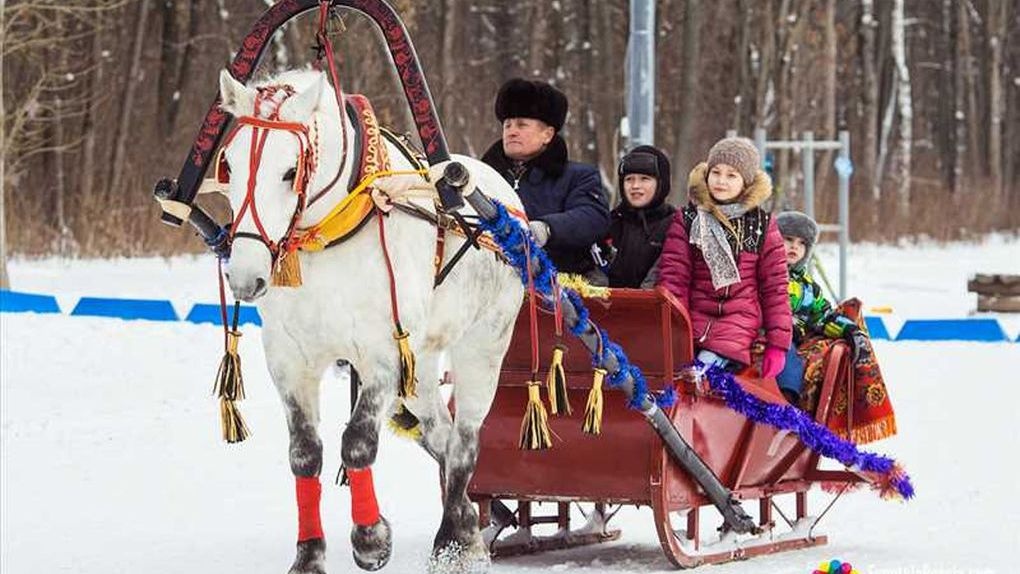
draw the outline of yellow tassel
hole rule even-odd
[[[397,342],[400,356],[400,386],[398,390],[399,396],[403,398],[416,396],[416,360],[409,343],[409,333],[404,332],[399,326],[393,336]]]
[[[418,440],[422,438],[422,431],[420,425],[420,420],[407,408],[402,399],[398,399],[398,407],[388,420],[388,425],[391,431],[399,437],[414,440]]]
[[[224,399],[220,399],[220,407],[221,425],[223,433],[223,437],[226,442],[232,444],[244,441],[250,434],[241,414],[236,405],[235,401]]]
[[[554,415],[564,414],[568,415],[572,414],[572,410],[570,406],[566,383],[566,378],[563,363],[564,355],[566,351],[566,347],[561,344],[557,344],[554,348],[546,383],[548,392],[551,412]]]
[[[297,252],[288,252],[284,251],[277,263],[273,271],[271,284],[274,286],[291,287],[298,287],[302,285],[302,278],[301,273],[300,260]]]
[[[589,393],[585,411],[584,421],[582,429],[584,433],[594,435],[600,435],[603,412],[603,396],[602,389],[604,379],[607,373],[606,369],[599,368],[594,369],[594,375],[592,387]]]
[[[241,333],[237,331],[228,331],[227,336],[226,350],[217,373],[214,392],[220,399],[220,406],[221,424],[224,440],[229,443],[236,443],[245,440],[250,433],[236,405],[236,401],[242,400],[245,396],[238,346]]]
[[[552,444],[548,423],[548,417],[545,406],[540,397],[541,386],[539,381],[528,381],[528,401],[522,422],[520,435],[519,448],[523,450],[542,450],[550,448]]]

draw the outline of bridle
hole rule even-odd
[[[295,93],[294,88],[288,85],[257,87],[254,115],[237,117],[235,126],[225,139],[215,166],[215,179],[219,185],[230,184],[230,168],[223,153],[243,127],[249,127],[253,130],[249,152],[249,167],[245,197],[230,225],[228,235],[228,243],[232,244],[235,239],[248,239],[260,242],[268,249],[272,258],[271,265],[273,269],[283,257],[294,252],[300,246],[298,225],[308,205],[320,198],[336,184],[342,173],[346,156],[347,139],[341,116],[340,129],[344,134],[344,147],[335,178],[309,200],[308,186],[318,163],[317,129],[312,130],[305,124],[280,120],[279,111],[284,101]],[[267,137],[271,131],[283,131],[291,134],[297,139],[299,150],[297,164],[294,171],[292,190],[297,196],[298,201],[285,233],[278,241],[269,236],[262,221],[255,202],[256,177],[262,158]],[[238,231],[239,225],[243,218],[249,214],[258,233]],[[264,119],[261,111],[264,106],[272,106],[271,110]]]

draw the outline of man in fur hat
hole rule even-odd
[[[569,161],[566,144],[558,133],[564,125],[568,108],[567,96],[548,83],[515,78],[505,83],[499,90],[495,104],[495,115],[502,124],[502,138],[491,146],[482,158],[512,184],[523,202],[536,242],[545,249],[560,272],[585,274],[596,268],[590,252],[591,245],[606,235],[609,224],[609,208],[596,166]]]

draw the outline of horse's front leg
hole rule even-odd
[[[287,415],[289,434],[289,463],[295,479],[298,514],[298,536],[296,556],[288,574],[325,574],[325,543],[320,517],[320,504],[321,486],[319,477],[322,466],[322,444],[317,430],[319,419],[319,380],[310,374],[301,386],[293,387],[278,384]]]
[[[354,411],[342,437],[341,455],[349,481],[352,500],[351,508],[353,524],[351,534],[353,557],[357,565],[364,570],[375,571],[386,565],[391,555],[392,541],[390,526],[380,512],[375,494],[372,470],[378,451],[379,432],[384,411],[395,398],[397,374],[395,370],[380,380],[380,372],[366,373]]]

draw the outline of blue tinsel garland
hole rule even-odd
[[[695,360],[692,366],[699,371],[703,371],[712,389],[724,400],[728,407],[755,422],[794,432],[807,447],[823,456],[834,459],[855,470],[880,474],[893,490],[905,500],[914,497],[914,490],[910,478],[894,460],[885,456],[860,450],[854,443],[838,436],[822,424],[818,423],[805,412],[792,405],[777,405],[762,400],[742,388],[731,373],[716,366],[709,367],[705,371],[705,364]]]

